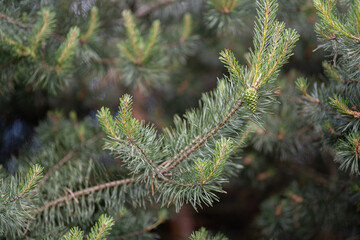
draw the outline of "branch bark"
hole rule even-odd
[[[244,102],[243,100],[238,102],[235,106],[224,118],[221,122],[204,137],[197,142],[194,146],[191,145],[194,144],[197,140],[198,138],[194,139],[190,144],[184,148],[184,150],[181,150],[180,153],[185,152],[185,153],[179,156],[177,155],[171,160],[167,160],[165,166],[163,170],[161,170],[161,174],[169,171],[175,167],[183,161],[199,147],[203,144],[212,136],[223,126],[226,124],[226,123],[235,113]],[[193,146],[189,149],[188,149],[190,145],[191,146]]]
[[[55,206],[66,201],[67,201],[72,198],[76,198],[85,195],[89,194],[93,192],[105,189],[122,185],[135,182],[135,178],[129,178],[127,179],[119,180],[102,184],[98,185],[88,188],[75,192],[71,193],[47,203],[39,208],[34,212],[33,211],[32,215],[36,215],[51,207]]]

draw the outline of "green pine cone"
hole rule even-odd
[[[250,110],[254,113],[255,113],[257,105],[258,94],[256,89],[251,87],[245,91],[245,100],[248,105]]]

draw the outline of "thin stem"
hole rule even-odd
[[[27,232],[28,234],[30,224],[30,220],[28,220],[27,226],[23,234],[23,236],[26,236]]]
[[[0,14],[0,18],[5,20],[6,21],[16,25],[24,29],[31,29],[32,27],[28,25],[23,24],[23,23],[12,18],[1,13]]]
[[[150,158],[149,158],[145,152],[137,143],[132,140],[129,140],[130,144],[131,144],[140,151],[140,152],[144,157],[155,173],[157,177],[164,181],[169,183],[173,185],[183,186],[194,187],[192,186],[197,186],[200,184],[189,184],[179,183],[165,177],[159,170],[152,162]]]
[[[119,180],[102,184],[81,190],[76,192],[70,193],[64,196],[47,203],[39,208],[34,212],[31,214],[36,215],[51,207],[55,206],[66,201],[67,201],[72,198],[78,197],[89,194],[93,192],[101,190],[118,186],[126,184],[135,182],[135,178],[129,178],[127,179]]]
[[[204,137],[188,150],[185,153],[174,159],[166,162],[173,162],[163,170],[161,171],[162,173],[167,172],[174,168],[175,167],[183,161],[199,147],[203,144],[212,136],[223,126],[224,126],[227,121],[233,116],[240,106],[244,103],[243,100],[238,102],[235,106],[225,117],[218,125],[214,128]]]

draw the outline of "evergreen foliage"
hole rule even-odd
[[[360,135],[359,128],[359,84],[360,0],[288,0],[190,0],[62,1],[23,0],[16,2],[0,1],[0,132],[3,145],[8,146],[12,140],[3,123],[17,117],[18,105],[31,114],[40,106],[49,111],[47,117],[38,116],[32,138],[16,154],[7,156],[5,167],[0,166],[0,239],[156,239],[159,232],[153,231],[188,204],[200,215],[204,208],[213,207],[223,193],[238,187],[251,203],[243,207],[257,209],[241,226],[252,229],[247,238],[270,239],[354,239],[360,236],[359,205],[360,194],[359,174]],[[298,55],[283,76],[280,71],[292,55],[300,33],[308,39],[312,37],[316,13],[318,17],[315,27],[320,46],[330,57],[322,63],[324,75],[312,82],[317,76],[301,77]],[[189,239],[227,239],[233,237],[231,232],[211,234],[204,227],[196,226]],[[199,96],[197,89],[204,90],[201,82],[214,81],[224,68],[228,72],[217,79],[217,86],[201,96],[197,106],[184,111],[188,103]],[[248,53],[248,28],[254,6],[256,11],[252,45]],[[311,43],[302,40],[295,53],[308,54]],[[142,120],[141,104],[148,108],[150,119]],[[119,99],[117,112],[113,110],[114,104],[107,101],[115,96]],[[169,123],[158,102],[168,114],[178,112]],[[238,198],[234,198],[235,205],[243,205]],[[333,166],[332,159],[343,173]]]

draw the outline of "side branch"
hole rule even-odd
[[[199,147],[203,144],[212,136],[223,126],[224,126],[227,121],[233,116],[238,109],[244,102],[243,100],[239,102],[235,105],[235,106],[226,116],[221,122],[204,137],[182,155],[172,160],[165,162],[173,162],[168,166],[167,166],[161,171],[162,173],[167,172],[174,168],[184,160]]]
[[[269,71],[265,77],[261,82],[261,83],[265,83],[268,78],[274,73],[277,67],[281,62],[286,54],[287,51],[290,45],[292,40],[293,40],[292,38],[288,38],[283,49],[282,53],[277,60],[273,65],[273,66],[270,71]]]
[[[61,203],[66,201],[71,198],[74,198],[92,193],[93,192],[97,191],[122,185],[135,182],[135,178],[127,178],[129,179],[125,179],[106,183],[95,186],[85,189],[76,192],[70,193],[64,196],[50,202],[42,206],[32,213],[32,215],[36,215],[53,206],[55,206]]]
[[[14,198],[7,201],[5,204],[8,204],[16,201],[22,198],[32,187],[32,185],[36,183],[37,179],[38,176],[39,178],[39,174],[41,174],[39,170],[35,170],[32,174],[31,178],[27,183],[25,187],[26,188],[23,188],[20,194]]]
[[[152,162],[151,160],[145,152],[136,142],[131,139],[129,139],[129,143],[139,150],[139,152],[143,155],[146,160],[146,161],[150,166],[156,173],[156,174],[160,176],[161,175],[156,167]]]
[[[16,25],[24,29],[30,29],[33,27],[23,24],[23,23],[12,18],[1,13],[0,14],[0,18],[3,19],[8,22]]]
[[[326,10],[324,6],[321,2],[317,2],[315,7],[317,7],[319,11],[323,14],[323,16],[332,28],[345,35],[345,36],[350,38],[357,42],[359,42],[360,40],[360,38],[344,30],[344,27],[340,25],[333,21],[333,17],[335,16],[329,15],[332,13],[330,13]]]
[[[152,162],[143,149],[138,146],[138,144],[132,140],[129,140],[130,144],[131,144],[140,151],[140,152],[145,158],[148,163],[155,173],[157,177],[165,182],[172,184],[172,185],[185,186],[192,187],[200,185],[198,184],[193,184],[179,183],[165,177],[161,172]],[[152,188],[153,190],[153,185]],[[154,190],[153,193],[154,195]]]

